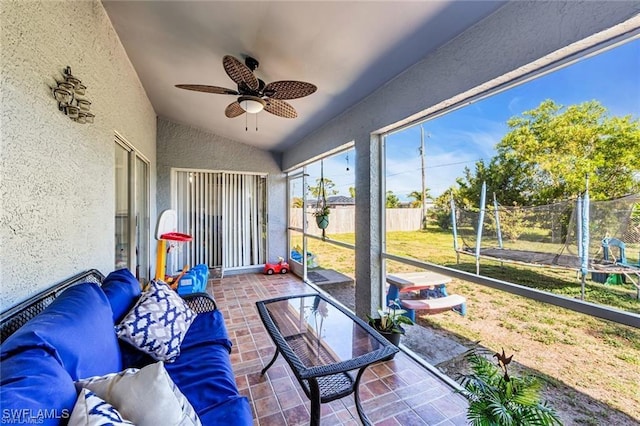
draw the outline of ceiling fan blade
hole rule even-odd
[[[223,66],[227,74],[234,82],[240,86],[244,84],[251,90],[257,90],[259,86],[258,80],[250,69],[244,64],[234,57],[226,54],[223,58]]]
[[[300,98],[307,96],[313,93],[317,90],[316,86],[310,83],[298,81],[286,80],[282,81],[278,81],[267,84],[264,90],[264,94],[270,98],[284,100]]]
[[[226,107],[225,112],[226,117],[231,118],[233,118],[241,115],[246,112],[241,108],[240,104],[237,101],[230,104]]]
[[[295,108],[288,103],[282,100],[272,99],[268,99],[264,108],[268,112],[275,115],[285,118],[297,118],[297,113]]]
[[[239,93],[234,90],[216,86],[203,85],[183,84],[179,84],[174,87],[182,89],[209,93],[218,94],[238,95]]]

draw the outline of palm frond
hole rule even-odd
[[[506,369],[506,361],[502,369],[483,356],[476,353],[471,353],[467,356],[472,373],[460,376],[458,380],[463,389],[459,391],[469,402],[469,407],[467,411],[467,419],[471,425],[504,426],[523,426],[536,425],[549,426],[562,425],[555,411],[544,402],[540,402],[541,382],[534,376],[516,377],[508,377]],[[510,361],[511,357],[506,357],[503,352],[502,357]]]
[[[488,382],[495,384],[501,379],[501,372],[497,366],[483,356],[479,355],[475,353],[470,353],[468,357],[471,369],[477,376]]]
[[[540,400],[540,393],[542,386],[538,380],[532,377],[528,377],[523,380],[521,378],[516,384],[511,400],[519,405],[530,406],[534,406],[538,404]]]
[[[500,401],[495,401],[490,403],[488,407],[492,415],[496,420],[498,425],[507,426],[515,425],[513,415],[510,409]]]

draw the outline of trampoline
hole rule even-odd
[[[581,259],[577,256],[566,254],[559,254],[512,249],[498,248],[480,248],[480,257],[485,257],[505,261],[530,265],[545,266],[554,266],[559,268],[574,269],[579,269],[581,265]],[[475,248],[466,247],[461,250],[466,254],[475,256]]]
[[[506,207],[499,204],[494,193],[492,206],[486,203],[486,184],[483,183],[480,202],[481,210],[457,209],[452,198],[451,206],[454,242],[454,248],[458,255],[468,255],[476,258],[476,273],[480,274],[480,259],[488,259],[530,266],[574,270],[580,273],[582,280],[582,293],[584,297],[584,285],[587,274],[591,272],[593,280],[601,282],[602,276],[606,280],[608,274],[619,274],[626,277],[620,281],[633,283],[640,300],[640,193],[613,200],[590,202],[588,191],[574,199],[548,205],[530,207],[512,206]]]

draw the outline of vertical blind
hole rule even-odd
[[[266,247],[266,176],[223,172],[177,171],[175,175],[176,185],[176,209],[178,217],[178,231],[189,234],[193,237],[192,241],[179,248],[176,256],[177,264],[174,269],[181,269],[183,265],[207,264],[209,267],[236,268],[260,264],[264,263]]]

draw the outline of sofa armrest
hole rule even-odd
[[[198,313],[208,312],[217,310],[217,306],[215,300],[209,294],[205,293],[192,293],[194,294],[183,295],[182,297],[190,308],[195,312]]]

